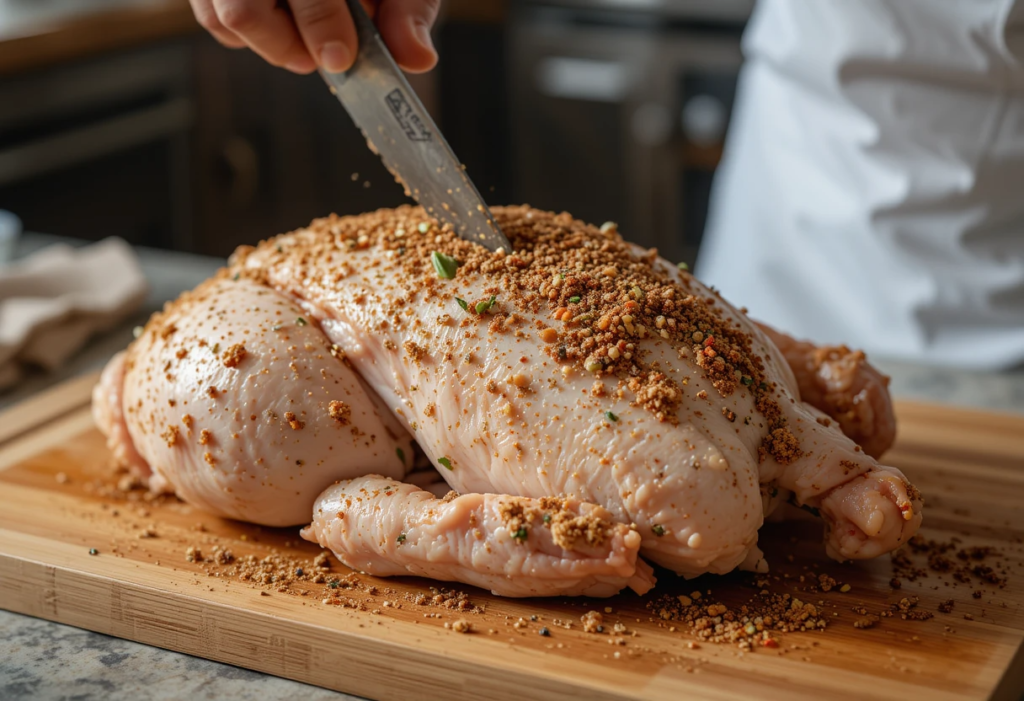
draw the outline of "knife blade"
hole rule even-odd
[[[512,248],[470,178],[397,65],[359,0],[347,0],[357,32],[359,49],[353,66],[347,72],[333,73],[321,69],[320,73],[365,136],[370,148],[379,155],[388,169],[405,188],[407,195],[412,197],[432,216],[451,225],[457,235],[464,239],[478,243],[493,251],[501,248],[510,253]]]

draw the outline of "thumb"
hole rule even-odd
[[[381,0],[377,10],[376,22],[379,30],[386,44],[401,67],[410,72],[424,72],[433,68],[437,61],[437,54],[430,35],[430,31],[437,17],[440,6],[440,0]]]

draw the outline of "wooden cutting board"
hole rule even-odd
[[[257,584],[230,574],[246,555],[275,558],[309,570],[318,549],[298,539],[296,529],[266,529],[211,517],[172,499],[148,500],[140,490],[118,490],[103,439],[93,427],[87,405],[93,378],[82,378],[0,415],[0,603],[6,609],[373,698],[522,699],[564,697],[607,699],[885,698],[890,699],[1019,698],[1024,688],[1024,418],[900,403],[901,439],[886,460],[906,471],[927,498],[925,537],[962,546],[990,545],[998,550],[985,561],[1009,573],[1004,589],[929,571],[923,554],[910,554],[928,575],[890,589],[891,560],[839,565],[824,557],[817,523],[769,524],[762,531],[762,544],[773,564],[770,589],[818,605],[831,620],[824,631],[778,634],[779,647],[742,651],[734,644],[698,643],[685,623],[663,620],[648,602],[697,590],[735,609],[758,593],[750,575],[706,576],[688,583],[662,571],[659,587],[644,599],[628,593],[609,600],[504,600],[465,586],[473,610],[453,610],[432,603],[431,582],[411,578],[382,580],[358,574],[333,606],[321,603],[333,593],[325,583]],[[928,621],[884,617],[871,629],[855,628],[862,607],[876,614],[912,594],[921,598],[917,610],[935,613]],[[604,613],[604,633],[585,633],[578,619],[590,609]],[[850,586],[849,590],[814,591],[820,572]],[[237,559],[231,566],[209,562],[216,548],[229,548]],[[461,619],[473,624],[465,635],[444,627]],[[187,561],[189,546],[206,553],[204,562]],[[328,581],[349,573],[333,560]],[[938,612],[940,602],[954,600],[952,612]]]

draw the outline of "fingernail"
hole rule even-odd
[[[432,39],[430,27],[420,22],[413,21],[413,32],[423,47],[431,51],[436,53]]]
[[[320,54],[320,65],[329,72],[335,73],[345,71],[350,68],[352,61],[352,54],[348,47],[343,43],[339,41],[330,41],[323,45]]]
[[[308,59],[304,60],[300,60],[294,61],[285,65],[286,69],[294,73],[301,74],[308,74],[314,70],[315,70],[315,66],[311,60]]]

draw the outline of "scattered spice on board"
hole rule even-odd
[[[1009,574],[1003,554],[996,548],[989,546],[962,546],[962,538],[954,537],[947,541],[931,540],[920,534],[912,537],[904,548],[894,552],[890,556],[895,582],[905,580],[913,582],[933,574],[951,577],[951,587],[979,582],[1001,588],[1005,588]],[[924,566],[915,561],[915,557],[925,557]],[[987,564],[990,559],[996,560],[995,565]]]
[[[828,616],[818,605],[798,599],[788,594],[773,593],[767,589],[762,589],[745,604],[734,610],[723,604],[704,598],[696,591],[687,596],[664,596],[656,601],[648,603],[647,608],[662,622],[681,622],[702,642],[733,643],[747,652],[758,646],[767,647],[776,634],[800,631],[822,630],[828,626]]]

